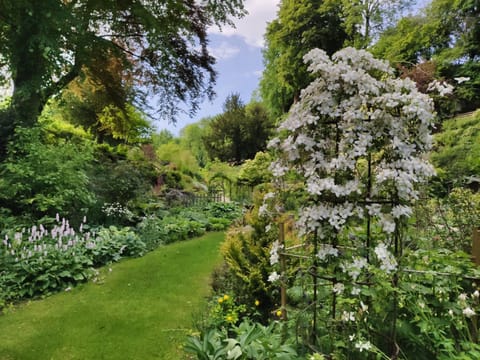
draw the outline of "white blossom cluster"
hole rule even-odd
[[[352,262],[345,262],[341,264],[341,267],[344,273],[347,273],[352,279],[355,282],[361,274],[362,270],[368,266],[367,260],[365,258],[361,257],[354,257]]]
[[[323,50],[313,49],[304,58],[315,78],[302,92],[299,101],[293,105],[288,116],[279,126],[278,136],[269,142],[269,147],[278,154],[270,169],[279,183],[286,174],[294,173],[303,181],[305,198],[309,199],[300,210],[296,225],[301,235],[317,234],[320,240],[325,240],[329,234],[340,234],[355,220],[369,218],[385,235],[385,239],[391,238],[401,220],[412,215],[411,203],[418,199],[417,185],[434,175],[434,169],[423,155],[431,149],[432,137],[430,132],[434,120],[433,103],[430,97],[418,91],[412,80],[395,78],[392,69],[386,61],[375,59],[368,51],[346,48],[329,57]],[[374,250],[380,268],[388,274],[397,269],[398,263],[386,244],[379,241]],[[369,265],[365,258],[354,256],[351,261],[341,261],[341,268],[354,282]],[[339,256],[338,248],[321,243],[316,257],[322,261],[328,261]],[[275,201],[275,193],[268,193],[259,212],[262,215],[272,215],[275,209],[267,204]],[[444,94],[451,90],[446,84],[436,83],[431,85],[432,89]],[[275,265],[278,261],[278,244],[275,243],[270,253],[270,262]],[[336,283],[333,291],[338,294],[344,293],[344,284]],[[356,347],[361,351],[369,349],[369,342],[365,342]],[[275,272],[269,276],[269,281],[276,281],[281,277]],[[359,295],[360,289],[353,286],[352,295]]]
[[[133,213],[125,206],[117,202],[112,202],[114,203],[104,203],[102,207],[102,211],[106,216],[111,217],[116,217],[120,218],[124,217],[128,219],[130,219],[133,217]]]
[[[284,246],[278,241],[274,241],[274,242],[272,245],[270,252],[270,264],[273,265],[277,264],[279,261],[280,256],[279,254],[279,250],[282,250]]]
[[[374,251],[377,257],[380,262],[380,269],[381,269],[388,273],[392,272],[396,270],[398,265],[396,260],[392,253],[388,250],[387,246],[383,243],[380,243],[375,247]]]
[[[277,281],[282,277],[275,271],[273,272],[269,275],[268,280],[270,282],[275,282]]]
[[[476,315],[476,312],[468,302],[469,298],[467,294],[463,293],[458,296],[458,302],[459,304],[462,308],[462,313],[465,317],[470,318]],[[478,300],[480,296],[479,290],[475,290],[473,294],[471,294],[471,298],[475,300],[478,304]]]
[[[326,259],[329,256],[337,257],[339,253],[338,249],[329,244],[320,244],[319,246],[320,248],[317,253],[316,256],[322,261]]]
[[[303,180],[305,192],[312,201],[306,204],[301,210],[297,225],[302,235],[317,231],[321,236],[327,229],[340,234],[352,218],[362,218],[367,212],[386,234],[394,234],[398,218],[411,216],[412,211],[409,204],[418,198],[417,185],[434,174],[434,169],[422,155],[431,148],[432,138],[430,132],[434,118],[432,99],[417,90],[413,80],[395,78],[388,62],[376,59],[368,52],[349,47],[341,50],[329,58],[323,50],[313,49],[304,58],[309,64],[309,69],[316,77],[309,86],[302,91],[299,101],[293,105],[288,116],[279,126],[279,136],[270,141],[269,146],[279,155],[270,167],[276,179],[290,172],[295,172]],[[370,163],[371,179],[367,186],[366,179],[366,162]],[[392,205],[378,205],[387,203],[394,197],[397,202]],[[267,206],[262,206],[262,213],[267,211]]]
[[[453,86],[445,82],[436,80],[434,80],[428,84],[427,91],[431,92],[436,91],[438,92],[440,96],[444,96],[448,95],[452,93],[454,89]],[[461,78],[455,78],[455,80],[459,83],[461,83],[469,80],[469,78],[463,77]]]
[[[360,169],[368,155],[376,159],[372,162],[374,178],[369,195],[372,201],[386,193],[386,189],[393,189],[400,200],[406,203],[417,198],[416,184],[433,175],[434,169],[422,156],[431,146],[430,130],[433,118],[433,106],[429,97],[417,91],[414,83],[408,79],[396,79],[387,62],[375,59],[369,52],[346,47],[329,58],[323,50],[314,49],[305,56],[305,61],[310,63],[309,69],[317,78],[302,92],[300,101],[293,106],[288,117],[279,127],[279,133],[284,135],[270,141],[269,146],[279,152],[279,158],[270,166],[276,177],[280,177],[292,169],[304,179],[306,193],[315,196],[327,196],[337,198],[354,198],[364,197],[367,191]],[[356,204],[327,205],[323,204],[303,209],[299,224],[307,233],[318,227],[318,223],[326,220],[336,231],[340,230],[351,216],[359,216]],[[388,209],[394,218],[411,215],[411,210],[407,205],[400,208]],[[380,217],[387,232],[393,232],[395,223]]]

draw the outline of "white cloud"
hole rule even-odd
[[[236,28],[228,27],[223,28],[221,32],[218,28],[209,29],[211,33],[220,34],[228,36],[238,35],[243,38],[248,45],[256,47],[263,47],[264,43],[263,37],[266,29],[267,23],[271,21],[275,18],[280,0],[246,0],[245,4],[248,14],[243,18],[235,21]]]
[[[223,41],[213,46],[209,46],[209,50],[210,54],[216,58],[218,60],[224,60],[232,58],[240,52],[240,48],[233,46],[229,43],[225,41]]]
[[[263,70],[257,70],[253,72],[253,75],[256,77],[260,78],[262,76],[263,72]]]

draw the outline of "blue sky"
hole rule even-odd
[[[244,103],[248,103],[257,87],[263,68],[262,48],[264,43],[263,38],[267,24],[275,18],[280,0],[246,0],[245,5],[249,14],[245,17],[236,21],[236,28],[225,27],[221,32],[217,29],[210,29],[210,51],[217,60],[215,68],[218,74],[215,88],[216,96],[212,102],[204,101],[196,115],[192,119],[187,115],[181,115],[176,125],[162,121],[155,124],[158,130],[167,129],[176,136],[185,125],[198,121],[203,118],[221,113],[223,104],[227,96],[233,93],[239,93]]]

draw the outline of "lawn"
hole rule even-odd
[[[102,269],[99,283],[85,283],[67,292],[60,293],[43,300],[32,301],[9,310],[4,316],[0,315],[0,360],[7,360],[60,360],[77,359],[81,360],[120,359],[157,359],[174,360],[184,358],[181,348],[186,336],[191,330],[194,316],[201,308],[209,291],[209,276],[220,259],[218,249],[223,237],[223,233],[213,233],[203,237],[162,247],[141,258],[126,260]]]

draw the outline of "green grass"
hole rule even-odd
[[[100,284],[89,283],[81,285],[71,291],[55,295],[43,300],[33,301],[16,307],[0,318],[0,360],[80,359],[85,360],[116,359],[159,359],[174,360],[184,358],[181,348],[186,336],[190,332],[194,315],[202,306],[209,291],[209,276],[220,258],[218,249],[224,235],[220,233],[213,233],[200,238],[163,247],[141,258],[122,261],[102,270]]]
[[[442,125],[442,131],[435,135],[434,150],[431,157],[432,161],[439,171],[438,172],[445,181],[455,185],[467,183],[469,178],[474,177],[479,177],[480,171],[480,109],[475,112],[466,116],[462,116],[444,121]]]

